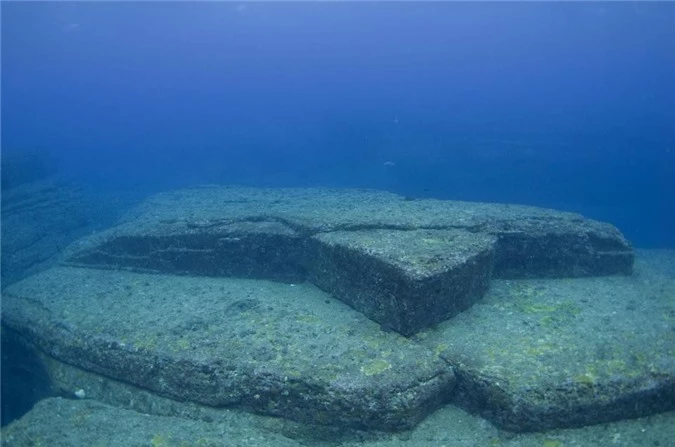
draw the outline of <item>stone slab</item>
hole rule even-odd
[[[351,304],[382,325],[407,335],[455,314],[477,299],[485,288],[485,276],[491,271],[494,277],[572,277],[631,273],[634,255],[630,245],[615,227],[573,214],[529,207],[431,200],[409,200],[389,193],[366,190],[297,189],[267,189],[224,187],[202,187],[160,194],[143,203],[119,226],[82,241],[72,248],[68,258],[69,264],[176,274],[264,278],[292,282],[309,278]],[[441,282],[442,291],[430,293],[431,286],[422,291],[418,283],[413,287],[400,265],[404,252],[391,249],[387,257],[369,255],[368,251],[360,250],[360,257],[371,256],[367,261],[370,272],[360,282],[343,271],[350,263],[340,263],[326,255],[336,244],[328,241],[341,236],[341,245],[356,244],[367,229],[385,240],[400,242],[420,259],[437,256],[437,248],[421,239],[413,239],[412,235],[433,231],[451,231],[457,235],[445,256],[467,261],[453,270],[464,279]],[[391,278],[390,299],[385,307],[383,294],[375,295],[371,280],[378,276]],[[356,283],[364,287],[360,298],[353,295]],[[434,277],[434,266],[429,264],[425,276]],[[407,316],[411,303],[416,303],[414,315]],[[440,305],[433,301],[444,295]],[[469,271],[475,275],[472,282],[468,277]]]
[[[244,431],[255,432],[259,431],[277,433],[285,437],[300,441],[305,445],[326,443],[337,444],[353,440],[363,441],[377,439],[388,432],[355,429],[337,425],[322,425],[304,422],[297,422],[286,418],[257,414],[232,407],[211,407],[188,401],[179,401],[165,397],[126,382],[108,378],[65,363],[36,350],[14,331],[6,330],[3,335],[8,335],[12,340],[31,351],[34,362],[39,362],[44,370],[48,372],[50,383],[54,391],[49,397],[59,397],[79,401],[92,401],[127,410],[145,416],[165,416],[176,423],[197,424],[202,421],[220,426],[247,427]],[[229,432],[234,437],[239,432]]]
[[[640,251],[634,276],[545,280],[496,280],[482,300],[470,309],[438,327],[418,334],[413,338],[438,353],[455,367],[458,383],[455,403],[482,415],[504,429],[518,431],[537,431],[558,427],[573,427],[642,416],[675,408],[675,252]]]
[[[54,359],[112,379],[123,381],[172,399],[216,407],[233,407],[267,415],[280,416],[301,422],[362,429],[395,430],[409,429],[449,399],[455,383],[453,369],[433,352],[393,332],[382,332],[377,324],[308,283],[292,284],[248,279],[193,277],[62,267],[55,267],[8,287],[3,297],[2,323]]]
[[[358,231],[337,231],[318,234],[310,239],[309,258],[313,260],[308,266],[310,281],[360,311],[373,320],[380,323],[385,330],[393,330],[405,335],[411,335],[426,327],[432,326],[451,317],[468,308],[483,296],[488,287],[491,274],[495,237],[458,230],[362,230]]]
[[[2,447],[21,447],[38,445],[68,447],[91,446],[189,446],[212,447],[235,446],[276,447],[323,447],[330,446],[351,447],[482,447],[486,446],[519,447],[607,446],[622,447],[649,446],[670,446],[675,435],[675,411],[649,417],[580,428],[532,433],[514,434],[498,430],[490,424],[455,407],[449,406],[435,413],[410,432],[365,437],[360,440],[345,440],[338,436],[319,440],[297,437],[296,433],[277,429],[271,421],[239,414],[229,414],[207,419],[196,419],[161,416],[129,410],[87,399],[80,400],[53,398],[38,403],[25,417],[3,429]]]
[[[61,398],[50,398],[40,402],[23,418],[3,429],[2,446],[10,447],[45,446],[73,447],[86,446],[144,446],[161,447],[184,446],[216,447],[230,445],[248,445],[282,447],[298,447],[304,444],[277,433],[253,424],[257,421],[231,415],[223,417],[219,420],[211,422],[167,416],[149,415],[108,405],[89,399],[76,400]]]
[[[454,398],[454,402],[507,430],[526,431],[594,424],[625,418],[634,418],[675,408],[675,342],[673,327],[675,284],[675,251],[640,251],[634,276],[553,280],[497,280],[483,300],[451,321],[407,339],[384,331],[358,313],[314,288],[309,297],[298,289],[307,286],[235,279],[180,277],[68,268],[56,268],[12,286],[3,297],[3,325],[18,332],[49,355],[104,377],[136,384],[157,394],[184,401],[205,393],[217,400],[234,396],[231,407],[318,423],[359,428],[400,426],[394,414],[402,414],[407,422],[417,421],[441,403],[427,400],[415,409],[391,402],[401,396],[386,392],[395,381],[438,393],[441,402]],[[445,370],[434,361],[436,353],[457,373],[457,386],[448,375],[446,385],[420,379],[415,374]],[[373,410],[363,413],[365,424],[355,422],[356,414],[343,414],[346,407],[361,411],[358,402],[369,407],[375,400],[377,409],[401,409],[383,414],[388,423],[373,423]],[[302,399],[310,415],[301,411],[276,411],[286,407],[285,386],[302,396],[315,393],[318,399]],[[314,405],[334,400],[348,404],[314,413]],[[385,392],[368,393],[369,385],[381,379]],[[280,374],[295,380],[290,384],[274,387]],[[122,393],[119,400],[139,400],[140,393]],[[207,398],[193,402],[197,408],[215,403]],[[214,369],[197,369],[197,365],[209,367],[211,357],[219,359]],[[262,400],[267,403],[261,409],[248,403]],[[101,389],[110,390],[110,383],[102,380]],[[323,312],[315,307],[318,302],[328,306]],[[257,366],[268,374],[255,375]],[[332,420],[331,410],[341,415]],[[408,411],[422,414],[408,417]],[[157,409],[152,403],[143,408]]]
[[[571,277],[631,273],[634,255],[631,245],[613,225],[585,218],[577,214],[526,206],[433,200],[411,200],[386,192],[370,190],[314,189],[270,189],[210,186],[169,192],[155,195],[136,208],[121,225],[81,242],[73,251],[73,259],[87,251],[100,249],[106,243],[113,243],[117,238],[135,236],[192,234],[201,231],[217,230],[218,226],[234,222],[280,222],[305,236],[334,231],[350,231],[368,229],[460,229],[475,233],[485,233],[497,237],[494,277]]]
[[[254,278],[288,282],[299,282],[306,278],[304,263],[304,240],[298,232],[281,222],[269,221],[243,221],[218,220],[205,222],[190,223],[179,229],[169,224],[147,229],[143,234],[119,234],[92,249],[80,251],[66,260],[69,264],[167,274]]]

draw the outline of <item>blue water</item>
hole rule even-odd
[[[252,3],[2,2],[2,150],[40,149],[55,155],[63,169],[97,191],[156,191],[203,183],[229,183],[268,186],[327,186],[384,188],[408,196],[530,204],[574,211],[616,224],[637,247],[675,247],[675,2],[569,3]]]

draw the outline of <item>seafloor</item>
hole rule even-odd
[[[273,447],[330,446],[353,447],[478,447],[493,446],[516,447],[663,447],[672,446],[675,438],[675,412],[668,412],[643,418],[589,426],[575,429],[560,429],[537,433],[515,433],[499,430],[485,420],[451,405],[441,408],[418,425],[414,430],[395,434],[362,434],[358,440],[355,436],[344,437],[337,433],[308,433],[278,421],[242,412],[224,411],[215,419],[200,420],[144,414],[101,403],[91,399],[79,400],[52,398],[39,402],[25,417],[2,430],[2,446],[118,446]]]
[[[675,366],[675,251],[633,250],[614,227],[572,214],[526,207],[408,200],[389,194],[361,191],[205,188],[161,195],[147,201],[118,226],[80,241],[65,252],[59,263],[13,284],[3,291],[3,335],[35,350],[60,397],[45,399],[26,415],[3,430],[3,445],[416,445],[439,446],[526,445],[550,447],[572,445],[670,446],[675,430]],[[19,216],[31,206],[16,206],[15,220],[26,221]]]

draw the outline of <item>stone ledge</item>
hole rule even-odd
[[[470,233],[458,230],[364,230],[360,231],[342,231],[318,234],[310,239],[309,257],[313,261],[308,267],[310,281],[360,311],[373,320],[380,323],[385,330],[394,330],[406,336],[445,320],[468,308],[483,296],[488,287],[492,265],[494,238],[488,235]]]
[[[418,334],[413,338],[439,354],[454,366],[458,379],[455,403],[490,420],[503,429],[517,431],[533,431],[563,427],[574,427],[642,416],[675,409],[675,332],[672,327],[675,303],[672,299],[675,285],[675,255],[657,257],[646,251],[636,264],[636,275],[629,277],[614,276],[608,277],[547,280],[496,280],[482,300],[470,309],[438,327]],[[658,272],[669,264],[671,271]]]
[[[675,256],[673,252],[641,251],[634,276],[550,280],[495,280],[484,299],[451,320],[407,338],[383,331],[364,316],[306,283],[297,285],[237,279],[199,278],[57,267],[9,287],[3,298],[3,325],[18,332],[50,356],[93,373],[134,384],[158,394],[200,405],[221,405],[290,418],[305,423],[396,431],[410,427],[444,403],[451,401],[511,431],[527,431],[595,424],[675,409],[675,334],[672,330],[675,284]]]
[[[268,279],[285,282],[299,282],[305,279],[303,238],[294,230],[282,223],[271,221],[214,221],[187,224],[182,230],[166,224],[144,234],[128,234],[118,233],[92,248],[78,252],[66,261],[71,265],[119,269],[168,274]]]
[[[452,368],[434,353],[392,332],[385,333],[364,316],[308,284],[295,285],[256,280],[189,277],[58,267],[33,276],[9,287],[3,297],[3,324],[18,333],[48,356],[103,376],[129,383],[169,398],[208,406],[241,408],[251,412],[287,418],[304,423],[373,430],[398,431],[410,428],[449,399],[455,383]]]
[[[125,223],[81,242],[70,253],[68,264],[174,274],[263,278],[292,282],[310,279],[389,329],[408,335],[454,315],[476,301],[485,290],[490,272],[496,277],[572,277],[631,273],[634,255],[630,245],[615,227],[568,213],[518,206],[427,200],[407,200],[392,194],[368,190],[274,189],[203,187],[156,195],[137,208]],[[434,256],[463,258],[465,263],[457,263],[443,274],[434,271],[434,263],[416,267],[426,279],[411,280],[409,267],[403,267],[404,248],[420,260]],[[368,230],[381,239],[378,249],[382,255],[384,240],[392,243],[386,256],[376,256],[365,247],[343,250],[337,247],[356,247]],[[438,254],[439,248],[413,237],[435,231],[455,235],[453,244],[443,243],[445,253]],[[356,272],[350,262],[339,262],[335,256],[340,252],[356,258],[367,271]],[[386,287],[375,286],[379,278],[387,278]]]

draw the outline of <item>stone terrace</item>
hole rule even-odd
[[[118,226],[73,245],[64,264],[9,286],[3,300],[3,323],[8,333],[38,348],[46,356],[54,381],[70,392],[85,386],[90,397],[118,402],[122,399],[95,393],[94,383],[120,381],[164,397],[210,407],[239,408],[257,413],[288,418],[302,423],[371,430],[399,431],[411,428],[434,409],[451,402],[482,415],[501,427],[515,431],[574,426],[645,415],[673,408],[675,372],[672,323],[675,271],[659,271],[657,262],[640,261],[633,276],[634,251],[615,227],[573,214],[528,207],[406,199],[378,191],[290,190],[208,187],[161,194],[145,202]],[[100,378],[67,380],[60,372],[67,364]]]
[[[409,335],[451,317],[477,301],[487,290],[489,278],[570,277],[632,273],[633,249],[615,227],[573,214],[519,206],[424,200],[408,200],[389,193],[361,190],[294,189],[289,190],[208,187],[161,194],[146,202],[127,222],[82,243],[70,257],[70,265],[133,269],[137,271],[207,276],[231,276],[296,282],[308,279],[387,328]]]

